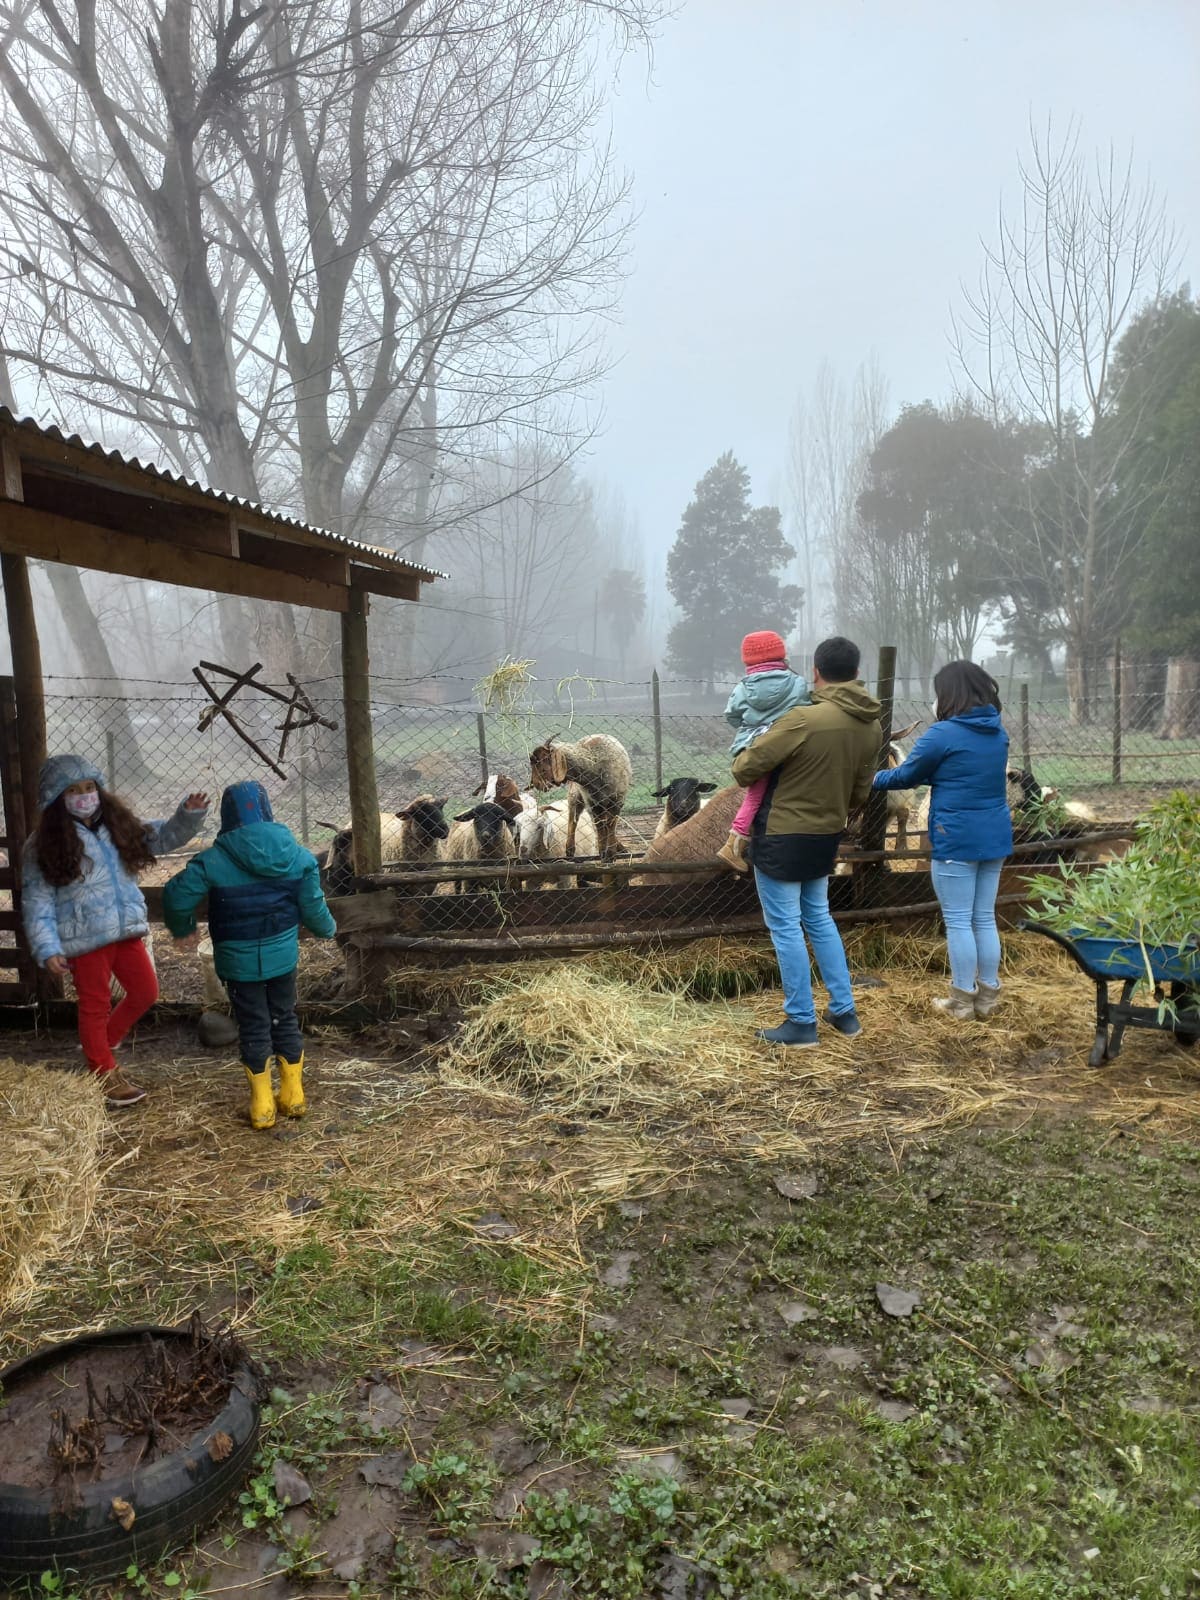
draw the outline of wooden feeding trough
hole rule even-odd
[[[645,861],[632,856],[619,859],[402,866],[358,878],[355,893],[330,902],[347,959],[347,989],[367,992],[396,968],[411,964],[523,959],[639,944],[651,945],[721,936],[762,934],[764,927],[752,878],[687,862]],[[830,880],[830,903],[837,922],[924,920],[939,913],[928,871],[928,850],[847,850],[842,857],[851,870]],[[1027,880],[1032,871],[1045,874],[1044,854],[1130,836],[1124,823],[1080,836],[1019,844],[1002,878],[998,906],[1007,925],[1018,921],[1028,901]],[[461,884],[465,893],[437,893],[440,886]],[[649,885],[636,880],[650,875],[659,880]]]
[[[267,602],[285,603],[339,614],[344,718],[351,818],[359,861],[372,868],[380,865],[379,808],[372,743],[367,618],[371,594],[416,602],[423,586],[441,576],[392,552],[333,533],[39,424],[0,407],[0,563],[13,663],[12,679],[0,684],[4,820],[0,890],[13,896],[11,909],[0,909],[0,964],[17,975],[0,986],[0,1004],[29,1003],[58,985],[33,969],[21,932],[17,862],[35,812],[37,772],[46,755],[45,709],[40,650],[27,565],[28,558]]]

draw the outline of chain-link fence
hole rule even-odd
[[[467,703],[435,706],[374,701],[375,755],[381,810],[395,813],[420,793],[447,799],[447,816],[473,805],[473,792],[487,774],[506,773],[527,787],[530,751],[555,735],[567,741],[600,732],[619,739],[630,755],[634,775],[620,827],[622,844],[635,851],[652,839],[662,808],[654,793],[674,778],[691,777],[725,786],[730,781],[729,730],[715,701],[702,708],[692,692],[689,711],[672,709],[665,684],[657,713],[647,685],[621,685],[620,695],[580,694],[508,714]],[[214,792],[239,779],[257,776],[269,787],[277,816],[316,850],[350,820],[340,699],[313,694],[313,704],[337,729],[315,726],[290,734],[281,763],[287,778],[274,774],[221,716],[200,732],[199,716],[212,702],[182,687],[169,694],[132,697],[49,694],[47,700],[48,748],[83,753],[104,770],[108,784],[142,816],[164,816],[192,788]],[[1126,704],[1118,727],[1113,704],[1096,706],[1087,725],[1073,724],[1066,700],[1014,701],[1004,712],[1010,733],[1012,763],[1104,819],[1137,817],[1158,793],[1200,782],[1200,729],[1188,738],[1165,740],[1153,732],[1153,718]],[[267,754],[278,755],[284,707],[247,689],[230,706],[241,726]],[[926,697],[905,692],[896,696],[892,723],[909,745],[934,715]]]
[[[442,859],[447,845],[425,838],[417,861],[388,860],[380,880],[389,892],[343,901],[342,925],[356,947],[385,951],[389,961],[435,952],[471,959],[502,947],[564,949],[761,927],[752,879],[718,868],[712,857],[726,836],[732,801],[711,792],[705,813],[655,844],[664,805],[655,793],[677,779],[694,779],[718,791],[730,784],[729,730],[721,713],[724,698],[694,685],[661,684],[578,687],[504,713],[468,699],[433,705],[380,697],[371,707],[380,809],[389,820],[423,795],[441,803],[446,826],[473,807],[484,776],[505,774],[528,790],[531,751],[555,736],[567,743],[600,732],[618,739],[629,755],[634,777],[617,825],[615,860],[599,862],[585,823],[573,863],[563,861],[567,795],[562,787],[536,795],[549,826],[503,843],[504,860],[487,860],[472,836],[452,864]],[[207,789],[216,803],[225,785],[253,776],[265,782],[277,816],[317,853],[350,821],[340,698],[314,690],[311,702],[335,728],[318,724],[290,733],[280,756],[285,706],[247,688],[229,704],[240,728],[287,773],[280,778],[222,715],[200,726],[212,703],[197,687],[180,685],[138,696],[47,694],[48,749],[80,752],[104,771],[108,785],[146,819],[168,815],[190,790]],[[1013,767],[1030,773],[1026,794],[1049,786],[1066,806],[1049,811],[1019,847],[1014,865],[1040,868],[1106,831],[1106,825],[1134,820],[1171,787],[1200,786],[1200,735],[1160,738],[1153,706],[1094,702],[1090,722],[1080,725],[1064,699],[1032,699],[1018,688],[1005,710]],[[907,818],[892,801],[882,844],[867,824],[846,840],[831,899],[841,918],[895,917],[932,904],[921,792],[908,796]],[[893,725],[908,748],[933,716],[928,694],[903,684],[893,703]],[[145,882],[158,886],[182,865],[178,856],[157,862]],[[216,822],[211,820],[197,846],[211,842]],[[395,825],[384,857],[398,854]]]

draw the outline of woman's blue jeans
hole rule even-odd
[[[849,970],[841,936],[828,907],[828,877],[798,882],[785,882],[767,877],[756,869],[755,878],[764,918],[773,943],[780,970],[786,1016],[795,1023],[810,1024],[816,1021],[807,937],[829,996],[831,1012],[838,1014],[853,1012],[855,1005]]]
[[[932,883],[944,917],[953,987],[968,992],[976,992],[977,980],[992,987],[999,987],[1001,945],[995,917],[995,906],[1003,859],[974,862],[935,860],[931,864]]]

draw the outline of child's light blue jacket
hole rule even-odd
[[[737,754],[747,747],[758,733],[770,725],[786,712],[798,706],[813,703],[807,679],[786,667],[774,670],[749,674],[741,679],[732,692],[724,713],[726,719],[737,731],[730,747],[731,754]]]
[[[136,881],[126,869],[103,822],[94,831],[79,821],[75,822],[83,844],[82,876],[60,888],[47,883],[38,864],[35,835],[26,842],[22,863],[22,911],[25,930],[32,954],[40,966],[56,955],[74,957],[124,939],[144,936],[149,930],[147,907]],[[208,811],[187,811],[182,803],[173,817],[145,823],[151,851],[158,856],[178,849],[200,831]],[[97,768],[78,757],[55,757],[42,771],[39,798],[43,809],[73,783],[88,780],[103,783]]]

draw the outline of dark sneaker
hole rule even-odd
[[[818,1031],[816,1023],[799,1023],[789,1019],[777,1028],[771,1029],[759,1030],[757,1037],[764,1042],[802,1048],[816,1047],[818,1043]]]
[[[847,1037],[854,1037],[862,1031],[861,1023],[856,1011],[852,1010],[848,1012],[836,1013],[827,1008],[824,1014],[823,1020],[838,1032]]]
[[[146,1097],[146,1091],[124,1076],[119,1067],[101,1074],[101,1078],[104,1095],[109,1105],[116,1107],[127,1107],[138,1103]]]

